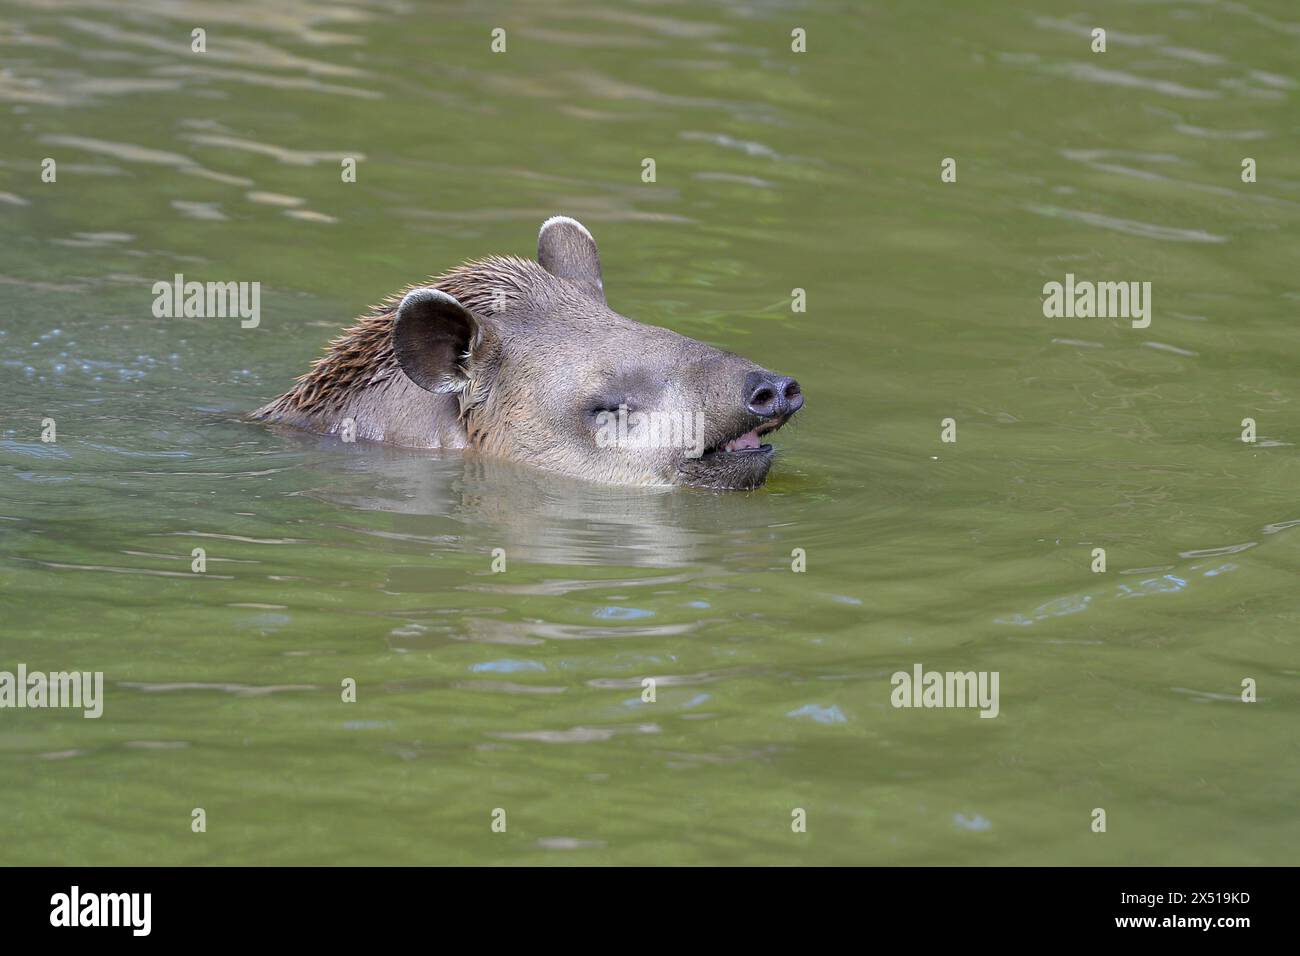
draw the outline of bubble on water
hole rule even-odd
[[[1139,582],[1137,586],[1120,585],[1118,597],[1123,598],[1137,597],[1160,593],[1174,593],[1182,590],[1187,586],[1187,581],[1169,573],[1159,578],[1150,579]]]
[[[600,608],[593,612],[593,616],[603,619],[622,620],[634,620],[654,616],[655,612],[650,610],[626,607],[607,606],[609,607]]]
[[[1050,617],[1057,617],[1069,615],[1087,610],[1092,598],[1091,594],[1080,597],[1068,597],[1056,599],[1040,606],[1032,612],[1032,617],[1017,613],[994,619],[994,623],[1027,626]]]
[[[545,671],[545,665],[537,661],[504,659],[502,660],[479,663],[470,666],[470,672],[513,673],[532,671]]]
[[[537,840],[536,844],[539,848],[553,850],[603,849],[608,845],[605,841],[597,840],[585,840],[564,836],[557,836],[553,837],[544,837]]]
[[[1214,577],[1237,569],[1237,565],[1233,563],[1228,563],[1205,572],[1203,576],[1208,577]]]
[[[842,723],[848,722],[847,718],[837,705],[826,707],[813,704],[809,704],[786,713],[787,717],[801,718],[806,717],[823,724]]]
[[[985,818],[977,814],[972,817],[968,818],[962,814],[958,813],[953,816],[954,824],[959,828],[975,832],[984,832],[992,829],[992,823]]]
[[[263,635],[273,633],[293,621],[289,615],[274,613],[254,614],[247,619],[235,622],[235,627],[240,630],[255,630]]]

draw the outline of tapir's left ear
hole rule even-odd
[[[590,232],[579,221],[563,216],[555,216],[543,222],[538,239],[538,262],[554,276],[574,282],[601,301],[605,302],[600,263],[596,243]]]
[[[477,345],[480,335],[479,325],[471,313],[449,294],[434,288],[420,288],[410,292],[404,297],[397,310],[391,335],[393,352],[401,368],[412,381],[423,389],[440,394],[458,392],[464,389],[468,381],[465,361]]]

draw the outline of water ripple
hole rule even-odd
[[[1107,216],[1085,211],[1030,203],[1026,205],[1027,209],[1039,215],[1081,223],[1099,228],[1112,230],[1144,238],[1178,242],[1219,243],[1226,242],[1227,238],[1204,230],[1190,230]]]

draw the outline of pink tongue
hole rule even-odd
[[[725,451],[733,451],[743,449],[755,449],[760,447],[760,443],[757,430],[753,430],[739,437],[728,442],[725,446]]]

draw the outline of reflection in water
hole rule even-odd
[[[347,472],[360,472],[364,480],[343,483],[365,487],[363,494],[318,490],[303,493],[360,509],[392,514],[392,534],[408,540],[460,543],[467,535],[487,553],[494,547],[504,548],[508,559],[543,564],[677,568],[709,562],[718,551],[720,533],[727,546],[740,550],[755,547],[774,517],[767,495],[693,493],[667,488],[629,488],[599,485],[568,479],[528,467],[476,455],[455,453],[434,457],[407,450],[371,445],[347,458]],[[511,588],[504,578],[500,587]]]

